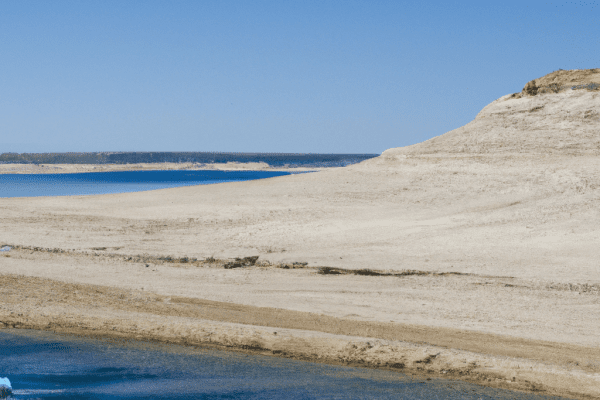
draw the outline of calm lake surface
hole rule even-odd
[[[204,170],[192,171],[180,170],[178,171],[128,171],[85,173],[59,174],[0,174],[0,197],[28,197],[49,196],[88,195],[132,192],[204,184],[261,179],[286,175],[290,172],[268,171],[222,171]]]
[[[87,339],[44,332],[0,329],[0,377],[9,377],[13,387],[13,399],[274,399],[444,399],[558,400],[558,397],[536,396],[511,391],[492,389],[465,383],[433,379],[429,381],[392,372],[326,365],[264,356],[251,356],[233,352],[191,348],[173,345],[160,345],[134,341],[122,342]]]

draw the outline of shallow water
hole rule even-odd
[[[157,398],[180,399],[448,399],[490,399],[547,400],[560,398],[524,394],[517,392],[493,389],[465,383],[434,379],[430,381],[393,372],[319,364],[265,356],[259,356],[208,349],[197,349],[180,346],[151,344],[133,341],[121,342],[87,339],[44,332],[21,330],[0,330],[0,376],[10,378],[13,388],[13,399],[152,399]]]
[[[65,174],[0,174],[0,198],[13,197],[29,197],[103,194],[132,192],[204,184],[261,179],[285,175],[289,175],[289,172],[273,171],[216,171],[210,170],[184,171],[125,171]]]

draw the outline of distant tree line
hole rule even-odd
[[[378,154],[304,154],[282,153],[220,153],[198,152],[115,152],[75,153],[0,153],[0,163],[43,164],[124,164],[147,163],[198,163],[202,164],[236,162],[244,163],[251,162],[264,162],[272,166],[306,166],[310,167],[325,166],[341,166],[353,164],[371,158],[378,156]]]

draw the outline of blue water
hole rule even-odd
[[[21,330],[1,330],[0,335],[0,377],[9,377],[13,388],[13,399],[298,399],[426,399],[475,400],[482,399],[550,400],[558,397],[536,396],[511,391],[492,389],[466,383],[434,379],[430,381],[393,372],[326,365],[265,356],[251,356],[238,353],[170,345],[159,345],[133,341],[123,342],[87,339],[44,332]]]
[[[0,174],[0,197],[28,197],[49,196],[88,195],[131,192],[204,184],[261,179],[285,175],[289,175],[289,172],[264,171],[214,171],[210,170],[184,171],[130,171],[60,174]]]

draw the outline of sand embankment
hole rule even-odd
[[[485,108],[471,124],[416,146],[386,151],[381,157],[345,168],[253,181],[115,195],[0,200],[0,243],[26,246],[0,257],[3,297],[0,319],[6,324],[103,334],[120,334],[159,340],[218,344],[330,362],[349,362],[464,379],[579,398],[600,398],[600,288],[598,207],[600,200],[599,91],[582,89],[504,97]],[[259,265],[224,270],[223,263],[198,261],[213,257],[218,260],[259,255]],[[319,267],[339,268],[357,273],[321,274]],[[231,307],[240,307],[247,316],[232,315]],[[89,301],[71,294],[76,290],[95,300]],[[153,310],[155,304],[164,304],[168,311]],[[364,269],[380,271],[376,277]],[[61,249],[49,253],[41,248]]]

